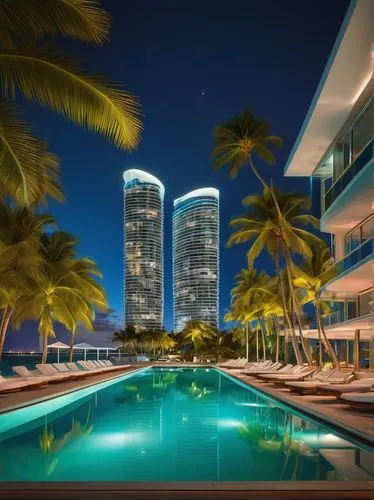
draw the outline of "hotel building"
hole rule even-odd
[[[188,320],[199,320],[217,328],[219,324],[219,195],[218,189],[210,188],[202,188],[191,192],[174,201],[173,224],[173,297],[174,329],[175,333],[181,331]]]
[[[306,176],[319,178],[321,185],[321,230],[331,234],[331,245],[338,275],[324,286],[324,296],[332,298],[332,312],[323,319],[329,339],[343,341],[333,343],[341,356],[354,363],[357,370],[360,365],[373,368],[374,304],[374,82],[373,74],[374,60],[374,0],[358,0],[351,3],[315,95],[285,169],[285,176]]]
[[[164,186],[157,178],[142,170],[132,169],[124,172],[124,310],[125,326],[132,325],[139,331],[161,329],[163,322],[163,216]]]

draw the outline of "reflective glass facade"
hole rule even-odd
[[[199,320],[215,327],[219,327],[219,194],[218,190],[211,188],[204,188],[192,192],[174,201],[173,224],[173,296],[174,332],[180,332],[188,319]]]
[[[138,330],[146,330],[161,329],[163,322],[163,209],[164,187],[159,180],[147,173],[140,170],[133,169],[124,172],[124,311],[125,325],[132,325]]]

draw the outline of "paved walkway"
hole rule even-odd
[[[245,383],[299,410],[315,416],[333,425],[347,430],[357,437],[369,442],[374,446],[374,423],[373,412],[362,410],[354,409],[342,403],[335,396],[305,395],[299,395],[292,392],[288,389],[277,387],[272,384],[257,380],[253,377],[244,376],[241,372],[243,370],[231,370],[225,369],[224,371]]]

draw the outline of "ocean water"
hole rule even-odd
[[[214,368],[158,368],[146,369],[111,381],[26,408],[0,415],[0,481],[7,481],[207,481],[259,481],[352,480],[358,472],[374,479],[373,460],[373,449],[359,445],[348,435],[338,434],[322,424],[298,414],[253,390],[244,387]]]

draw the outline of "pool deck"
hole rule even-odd
[[[342,403],[334,396],[308,395],[300,395],[289,390],[257,379],[253,377],[249,377],[242,374],[242,370],[232,370],[220,368],[221,370],[248,385],[283,403],[289,405],[297,410],[308,414],[336,427],[347,431],[351,433],[359,439],[364,441],[369,445],[374,446],[374,419],[373,412],[369,410],[363,410],[351,408],[350,406]]]
[[[95,375],[79,380],[66,381],[58,383],[50,384],[44,387],[7,394],[0,395],[0,413],[2,413],[50,399],[67,393],[88,387],[104,381],[117,378],[149,365],[150,364],[137,364],[130,368],[125,368],[122,370]]]

